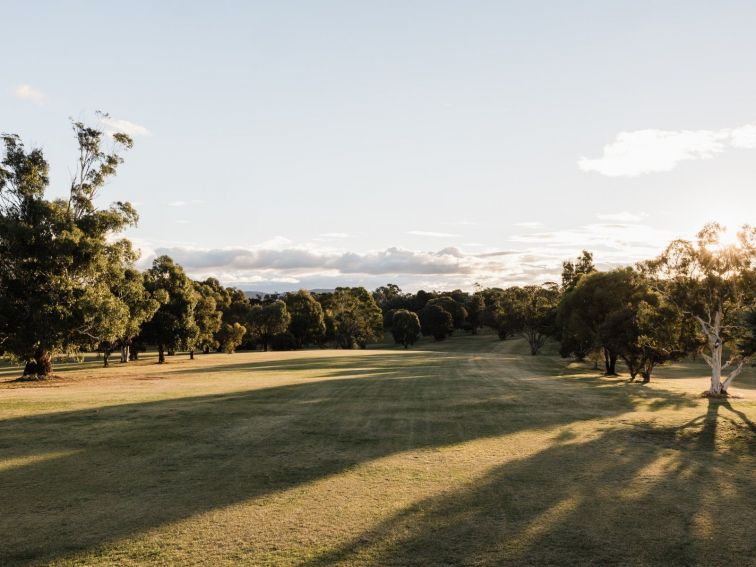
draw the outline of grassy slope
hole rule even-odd
[[[551,356],[529,357],[520,341],[499,342],[490,336],[456,338],[439,345],[425,344],[415,350],[325,351],[200,356],[193,362],[178,357],[161,367],[149,361],[103,371],[89,364],[45,385],[0,383],[0,563],[211,564],[540,565],[682,565],[753,564],[756,550],[753,528],[756,523],[756,377],[751,369],[740,382],[743,399],[713,403],[693,395],[706,387],[705,379],[689,380],[703,369],[689,365],[664,371],[672,378],[643,387],[605,378]]]

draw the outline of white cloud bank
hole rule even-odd
[[[710,159],[730,148],[752,149],[756,148],[756,125],[750,124],[741,127],[715,130],[668,130],[650,129],[618,133],[614,141],[604,146],[602,156],[598,158],[581,157],[577,162],[580,169],[587,172],[596,172],[609,177],[632,177],[648,173],[672,171],[681,161]]]
[[[106,132],[111,135],[115,133],[124,133],[132,137],[143,136],[149,136],[150,134],[149,130],[143,126],[126,120],[113,118],[109,116],[104,116],[99,120],[106,128]]]
[[[16,98],[32,102],[35,104],[40,105],[46,102],[47,98],[44,93],[28,84],[20,84],[13,91]]]
[[[559,280],[562,260],[577,256],[583,248],[593,251],[598,265],[603,268],[625,265],[657,255],[668,242],[679,235],[637,223],[625,222],[603,222],[551,231],[526,230],[508,239],[506,248],[482,248],[470,253],[452,245],[435,251],[413,250],[397,247],[366,251],[342,250],[310,244],[299,245],[281,236],[249,247],[204,249],[182,244],[166,243],[158,247],[141,241],[138,245],[145,253],[140,266],[147,267],[156,255],[167,254],[184,266],[193,278],[202,279],[212,276],[229,285],[272,291],[304,287],[314,288],[341,285],[364,285],[368,287],[394,282],[406,289],[471,289],[476,282],[489,286],[503,286]],[[606,216],[624,216],[632,213],[617,213]]]

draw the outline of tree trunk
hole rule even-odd
[[[128,363],[130,357],[129,346],[130,345],[126,344],[121,346],[120,362],[123,363]]]
[[[189,355],[190,360],[194,360],[194,350],[192,350],[194,349],[190,350],[189,354],[190,356]]]
[[[137,348],[132,348],[134,349],[130,349],[129,356],[129,357],[131,361],[136,361],[138,360],[139,352]]]
[[[109,365],[109,360],[111,352],[110,350],[105,350],[103,353],[103,367],[108,369]]]
[[[711,373],[709,394],[716,395],[720,395],[723,391],[723,386],[721,378],[722,374],[722,360],[723,344],[719,335],[721,328],[721,323],[723,312],[721,308],[718,308],[714,318],[713,324],[710,319],[708,323],[699,317],[695,317],[699,323],[705,336],[706,336],[710,353],[702,353],[702,356],[711,369]]]
[[[23,374],[25,376],[29,376],[31,375],[38,376],[43,378],[48,376],[52,371],[52,353],[43,349],[38,349],[34,354],[33,359],[26,362]]]
[[[165,353],[164,346],[162,345],[158,345],[158,352],[159,356],[158,359],[158,363],[161,364],[165,362]]]
[[[605,370],[605,375],[610,376],[616,375],[616,364],[618,356],[614,353],[609,351],[608,349],[604,348]]]

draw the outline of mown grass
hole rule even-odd
[[[0,565],[54,564],[457,565],[754,565],[756,512],[756,376],[751,368],[739,382],[741,398],[718,402],[696,396],[706,385],[704,368],[690,362],[666,370],[649,386],[629,384],[622,378],[604,378],[585,366],[568,363],[551,354],[531,358],[520,341],[500,342],[488,335],[421,344],[414,350],[316,351],[175,357],[160,367],[149,357],[139,363],[102,370],[94,362],[59,370],[62,378],[39,384],[0,383]],[[14,376],[11,368],[0,380]]]

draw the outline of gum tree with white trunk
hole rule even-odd
[[[751,349],[742,347],[749,342],[744,340],[751,331],[745,317],[756,301],[756,229],[745,225],[734,239],[728,241],[725,228],[717,223],[707,224],[698,234],[695,241],[674,240],[658,258],[638,265],[653,280],[658,289],[693,322],[700,334],[702,357],[711,369],[709,395],[726,395],[730,386],[754,355]]]

